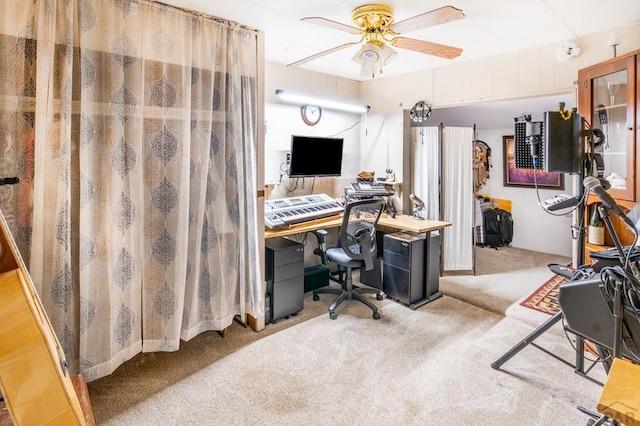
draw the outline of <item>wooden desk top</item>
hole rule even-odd
[[[416,220],[410,215],[396,215],[394,219],[384,213],[378,221],[378,225],[385,226],[415,233],[423,233],[448,227],[452,225],[452,223],[448,222],[433,220]]]
[[[613,362],[606,382],[597,405],[597,411],[628,426],[636,426],[640,425],[640,395],[637,390],[640,389],[640,365],[634,364],[626,360],[615,358]]]
[[[449,222],[430,220],[419,220],[413,219],[413,216],[405,215],[396,215],[395,219],[383,214],[378,221],[378,225],[416,233],[423,233],[447,227],[453,225]],[[338,227],[342,224],[342,216],[334,216],[326,218],[319,219],[274,229],[265,229],[265,238],[270,238],[279,237],[314,231],[314,230]]]

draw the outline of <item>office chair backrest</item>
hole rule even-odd
[[[373,198],[368,199],[353,201],[346,204],[344,212],[343,221],[339,234],[339,239],[341,247],[350,258],[358,260],[364,260],[366,270],[371,270],[377,251],[375,228],[385,204],[383,200]]]

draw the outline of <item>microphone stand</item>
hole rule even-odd
[[[584,163],[578,174],[578,180],[577,197],[581,202],[573,215],[577,236],[574,249],[574,255],[572,259],[573,267],[578,268],[585,264],[585,231],[584,224],[586,208],[586,200],[583,200],[585,192],[584,182],[587,159],[586,153],[583,159]]]
[[[598,207],[598,211],[613,241],[614,245],[618,251],[618,254],[621,262],[621,266],[624,266],[624,260],[623,262],[624,254],[624,248],[612,224],[608,209],[601,204]]]
[[[535,343],[535,340],[545,333],[548,330],[563,319],[563,310],[559,310],[553,315],[491,364],[491,367],[496,370],[530,344],[548,355],[573,368],[576,373],[583,377],[600,384],[600,383],[587,375],[588,371],[585,371],[584,358],[584,342],[582,336],[576,335],[576,345],[582,349],[576,352],[575,364],[571,364],[562,358],[543,347]],[[586,209],[585,202],[582,202],[574,212],[573,215],[576,225],[572,225],[577,229],[576,247],[574,247],[574,257],[572,258],[573,266],[577,269],[584,264],[585,239],[584,220],[584,213]],[[585,190],[583,182],[585,173],[586,163],[586,154],[584,160],[584,165],[579,172],[578,195],[578,199],[582,200]]]
[[[584,352],[583,337],[576,335],[577,340],[576,344],[582,348],[580,351],[576,352],[575,364],[572,365],[562,358],[539,345],[534,341],[557,323],[563,319],[563,312],[560,310],[552,316],[491,364],[492,368],[497,370],[505,363],[527,346],[531,345],[558,360],[574,368],[574,371],[581,376],[598,383],[596,380],[588,376],[584,364]],[[585,259],[585,233],[584,220],[586,208],[586,203],[582,200],[585,192],[584,181],[589,161],[589,155],[583,152],[582,159],[582,163],[578,173],[579,180],[577,190],[577,198],[582,201],[573,213],[574,224],[573,227],[577,233],[574,243],[572,261],[574,269],[578,269],[584,265]],[[582,129],[585,123],[581,120],[580,127]],[[580,135],[584,137],[584,131]],[[592,152],[592,143],[590,143]]]
[[[491,364],[492,368],[497,370],[505,363],[527,346],[531,345],[567,365],[573,368],[575,373],[589,380],[602,385],[598,381],[588,375],[589,370],[585,370],[584,345],[584,336],[575,333],[576,341],[575,345],[580,349],[576,353],[575,362],[573,365],[562,358],[541,346],[536,344],[535,340],[557,323],[563,319],[563,312],[560,310],[539,326],[537,328]],[[614,317],[616,321],[614,332],[614,336],[618,336],[622,326],[622,290],[618,291],[618,283],[616,283],[616,291],[614,305]],[[615,243],[620,253],[623,253],[620,241],[612,226],[610,218],[605,208],[602,205],[598,208],[602,218],[610,232]],[[584,259],[584,238],[583,225],[580,224],[578,241],[582,249],[577,257]],[[580,183],[580,191],[584,193],[584,186],[581,178]],[[604,355],[602,348],[597,345],[600,356]],[[586,208],[583,202],[579,210],[585,211]],[[605,369],[608,374],[609,366],[605,364]],[[621,340],[615,337],[616,341]],[[621,258],[621,263],[625,262]],[[618,354],[620,349],[618,344]],[[615,316],[618,311],[618,317]]]

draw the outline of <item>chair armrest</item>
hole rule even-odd
[[[319,229],[311,232],[316,236],[318,243],[318,248],[314,249],[314,254],[320,257],[322,265],[327,265],[326,250],[326,243],[325,238],[328,234],[327,230],[323,229]]]

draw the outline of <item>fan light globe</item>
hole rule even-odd
[[[383,65],[387,65],[391,63],[398,55],[398,53],[392,48],[387,44],[382,44],[379,49],[381,57],[382,63]]]
[[[374,42],[370,41],[370,42],[366,43],[361,54],[361,58],[366,62],[375,62],[379,59],[378,48]]]
[[[363,56],[364,46],[361,46],[355,54],[353,55],[352,60],[360,64],[363,63],[362,56]]]

